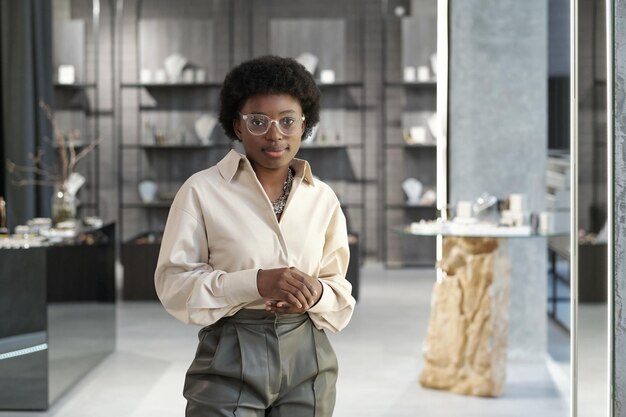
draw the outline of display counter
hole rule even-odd
[[[73,240],[54,244],[0,248],[0,410],[45,410],[66,391],[115,349],[115,243],[114,225],[110,224],[100,229],[82,232]]]
[[[461,394],[493,397],[503,393],[506,376],[507,346],[509,323],[509,304],[511,273],[511,261],[508,245],[510,239],[535,239],[564,234],[568,232],[533,233],[529,227],[502,227],[486,224],[455,224],[451,222],[430,222],[426,223],[416,223],[398,230],[401,233],[420,236],[442,236],[442,256],[438,263],[438,279],[433,288],[430,319],[424,349],[425,365],[420,377],[420,383],[426,387],[448,390]]]

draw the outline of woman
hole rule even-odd
[[[351,286],[345,278],[349,257],[346,224],[338,199],[328,186],[313,176],[307,162],[295,158],[301,143],[319,120],[320,93],[311,75],[293,59],[265,56],[242,63],[228,73],[221,89],[219,122],[228,136],[243,143],[245,156],[233,150],[214,166],[190,177],[178,192],[169,212],[155,275],[156,292],[167,311],[183,322],[204,326],[199,333],[199,347],[186,376],[184,394],[188,401],[186,412],[187,417],[212,416],[331,416],[334,407],[337,361],[324,330],[341,331],[350,320],[355,302],[351,294]]]

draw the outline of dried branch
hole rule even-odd
[[[73,130],[67,134],[64,134],[55,118],[53,111],[42,99],[39,103],[52,127],[53,133],[53,139],[46,137],[43,138],[44,142],[50,144],[54,149],[58,159],[57,167],[52,167],[45,164],[44,159],[45,153],[43,149],[38,148],[35,154],[30,154],[28,157],[31,162],[30,166],[17,164],[7,159],[7,171],[14,176],[12,183],[19,186],[28,185],[53,185],[64,184],[69,178],[74,171],[76,164],[97,146],[101,142],[101,138],[92,141],[79,152],[76,152],[76,143],[80,136],[80,130]],[[27,174],[32,174],[40,176],[40,179],[32,179],[26,178]]]
[[[101,142],[101,138],[99,138],[94,140],[90,143],[75,156],[75,164],[77,163],[83,158]]]
[[[65,140],[65,136],[59,126],[54,116],[52,109],[42,100],[40,100],[39,105],[43,110],[52,126],[55,140],[54,142],[54,146],[58,147],[59,151],[58,150],[62,172],[61,174],[63,182],[69,177],[69,169],[66,151],[65,148],[66,145]],[[72,148],[74,146],[69,146]]]

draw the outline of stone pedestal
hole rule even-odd
[[[424,347],[425,366],[420,377],[420,383],[425,387],[448,390],[461,394],[492,397],[500,395],[503,391],[506,373],[509,293],[511,266],[505,239],[449,237],[444,239],[442,260],[439,266],[441,279],[435,284],[432,297],[430,322]]]

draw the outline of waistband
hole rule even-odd
[[[227,317],[223,317],[220,321],[245,324],[258,325],[280,323],[301,323],[310,319],[308,313],[300,314],[294,314],[276,313],[258,309],[242,309],[232,316]]]

